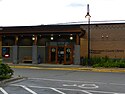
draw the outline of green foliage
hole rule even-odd
[[[0,63],[0,80],[7,79],[11,78],[11,77],[13,74],[13,70],[6,64]]]
[[[114,67],[121,68],[125,68],[125,60],[121,59],[111,59],[107,57],[94,57],[92,58],[91,59],[91,66],[94,67],[101,67],[110,68]],[[87,64],[88,66],[87,62],[88,58],[86,58],[85,56],[84,61],[82,65],[86,66]]]

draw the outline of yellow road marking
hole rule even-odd
[[[72,68],[74,67],[68,68],[62,68],[64,67],[58,68],[48,68],[42,67],[28,66],[12,66],[12,65],[9,67],[14,68],[26,68],[35,69],[48,70],[69,70],[82,71],[87,71],[100,72],[125,72],[125,69],[116,68],[112,69],[114,68]]]

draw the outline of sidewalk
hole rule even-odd
[[[65,70],[80,71],[85,71],[100,72],[125,72],[125,68],[94,68],[85,66],[77,65],[69,65],[55,64],[7,64],[12,68],[26,68],[33,69],[48,70]]]

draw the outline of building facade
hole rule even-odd
[[[41,63],[62,64],[79,64],[80,60],[80,38],[83,34],[81,32],[79,25],[42,25],[40,26],[30,26],[12,27],[1,27],[1,37],[0,41],[1,49],[1,57],[2,55],[3,62],[14,63],[34,63],[32,64]]]
[[[124,59],[125,57],[125,24],[123,23],[108,23],[106,24],[95,24],[91,25],[91,40],[90,38],[91,42],[91,57],[104,57],[106,56],[110,58],[115,58],[122,59],[120,58]],[[81,56],[87,56],[88,53],[87,48],[87,34],[86,34],[83,39],[82,37],[80,42],[81,47]],[[87,31],[87,26],[83,25],[80,27]]]
[[[0,57],[2,57],[4,63],[16,63],[14,64],[21,63],[31,63],[35,64],[40,63],[61,64],[80,64],[80,57],[87,57],[88,55],[88,24],[78,24],[76,25],[50,25],[30,26],[25,26],[5,27],[0,27]],[[91,24],[90,27],[90,47],[91,51],[90,56],[93,57],[104,57],[106,56],[110,58],[125,58],[125,24],[123,23],[107,23],[105,24]]]

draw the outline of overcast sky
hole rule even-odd
[[[125,0],[0,0],[0,26],[16,26],[35,25],[48,24],[52,24],[63,23],[72,22],[87,21],[87,19],[85,17],[87,10],[87,4],[91,5],[90,6],[90,9],[91,21],[95,21],[114,20],[125,20]]]

